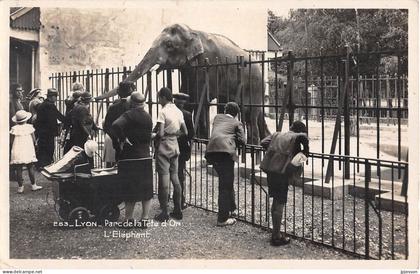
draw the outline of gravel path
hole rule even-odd
[[[192,207],[187,208],[184,212],[184,220],[180,223],[174,223],[165,227],[161,226],[152,227],[146,230],[136,229],[121,229],[109,227],[88,227],[80,229],[54,227],[53,223],[59,219],[54,210],[52,203],[51,183],[44,179],[41,174],[37,174],[38,183],[44,187],[42,191],[32,192],[28,184],[23,195],[16,194],[17,182],[10,182],[10,256],[14,259],[98,259],[102,258],[111,259],[355,259],[355,258],[329,248],[313,244],[307,241],[293,240],[290,245],[283,247],[270,247],[269,242],[269,233],[260,229],[239,221],[234,227],[220,228],[215,225],[216,219],[216,214]],[[137,238],[126,239],[117,237],[109,237],[113,231],[124,233],[137,233]],[[158,203],[156,197],[153,202],[152,211],[153,215],[158,212]],[[139,216],[139,208],[136,207],[135,216]]]

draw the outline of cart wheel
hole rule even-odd
[[[88,220],[89,218],[89,214],[87,209],[83,207],[76,207],[69,213],[68,220],[72,223],[73,223],[77,220],[79,222],[83,222]]]
[[[107,205],[103,206],[100,211],[99,218],[100,221],[103,222],[106,220],[114,222],[115,221],[117,221],[120,215],[120,211],[118,207],[119,206],[107,204],[109,205]]]
[[[69,204],[65,203],[61,203],[59,206],[58,214],[61,219],[63,220],[67,220],[71,211],[71,208]]]

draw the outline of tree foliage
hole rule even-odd
[[[345,46],[348,45],[353,52],[370,52],[379,50],[400,49],[408,49],[408,10],[392,9],[298,9],[296,10],[291,10],[288,18],[277,17],[272,11],[268,11],[268,28],[273,34],[283,47],[285,52],[292,51],[297,56],[303,56],[306,48],[309,56],[332,55],[345,52]],[[397,58],[384,58],[381,61],[380,70],[384,73],[395,73],[397,69]],[[360,70],[372,73],[378,59],[374,55],[357,61],[364,64],[360,66]],[[406,60],[404,58],[402,68],[406,70]],[[333,69],[331,64],[327,69]]]

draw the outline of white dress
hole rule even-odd
[[[32,133],[35,131],[34,127],[30,124],[19,124],[12,127],[10,131],[10,134],[14,135],[13,145],[12,146],[10,164],[26,164],[34,162],[37,162],[36,154],[35,153],[35,149],[32,137]]]

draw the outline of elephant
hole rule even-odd
[[[242,92],[238,85],[238,65],[223,65],[213,66],[217,63],[221,64],[225,62],[236,63],[238,56],[244,56],[245,61],[248,61],[248,53],[228,38],[219,34],[207,33],[203,31],[194,30],[183,24],[174,24],[165,28],[155,40],[150,48],[140,62],[124,81],[135,81],[141,77],[157,65],[159,65],[158,71],[170,68],[179,68],[181,76],[181,91],[189,94],[192,102],[199,102],[206,80],[204,69],[197,69],[195,65],[211,64],[208,70],[208,101],[217,98],[218,106],[229,101],[235,101],[240,105],[254,104],[254,107],[246,106],[241,110],[245,115],[242,119],[246,126],[248,143],[258,144],[260,140],[270,134],[265,121],[261,105],[264,99],[262,72],[259,64],[246,64],[242,69]],[[200,125],[208,129],[206,116],[209,112],[205,110],[200,117]],[[115,89],[96,98],[103,99],[117,94]]]

